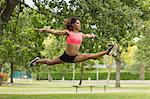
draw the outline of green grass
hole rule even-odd
[[[150,81],[121,81],[121,88],[115,88],[115,83],[114,81],[110,81],[110,85],[107,88],[107,90],[105,94],[103,86],[97,87],[93,87],[93,92],[91,95],[90,88],[91,87],[86,87],[78,88],[78,94],[74,94],[76,93],[75,87],[72,87],[73,84],[77,84],[80,82],[78,81],[73,82],[71,81],[54,81],[50,82],[46,81],[38,81],[32,80],[34,81],[27,80],[23,80],[15,79],[15,80],[14,84],[11,84],[0,86],[0,99],[150,99],[150,87],[149,85]],[[106,84],[106,81],[83,81],[82,85],[86,85],[93,84],[91,85],[98,84]]]
[[[92,94],[58,94],[42,95],[6,95],[8,94],[4,95],[0,95],[0,99],[150,99],[150,94],[148,93],[137,93],[131,92],[133,93],[126,92],[128,93],[108,93]]]

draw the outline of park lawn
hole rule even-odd
[[[17,95],[5,94],[0,94],[0,99],[150,99],[150,95],[147,91],[146,93],[142,92],[125,92],[127,93],[123,92],[124,93],[118,92],[120,93],[107,93],[91,94],[49,94],[43,95],[45,94],[39,95],[19,95],[15,94]]]

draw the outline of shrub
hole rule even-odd
[[[8,77],[8,74],[4,73],[0,73],[0,81],[7,81]]]
[[[72,76],[73,74],[69,72],[63,73],[63,76],[62,73],[54,72],[51,73],[53,80],[60,80],[62,79],[62,75],[65,79],[66,80],[72,80]],[[119,79],[124,80],[139,80],[139,75],[138,73],[126,72],[121,72],[121,78]],[[96,73],[92,72],[84,72],[83,75],[83,80],[88,80],[88,76],[89,78],[90,76],[91,80],[96,80]],[[99,73],[99,80],[106,80],[107,78],[107,72],[103,72]],[[41,72],[40,75],[40,79],[43,80],[47,80],[48,78],[48,73],[44,72]],[[115,80],[116,76],[116,73],[114,72],[112,72],[110,76],[110,80]],[[145,72],[145,80],[149,80],[150,78],[150,72]],[[79,80],[80,78],[80,72],[76,72],[75,79],[75,80]]]

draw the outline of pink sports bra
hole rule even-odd
[[[67,36],[67,41],[66,39],[67,44],[81,44],[82,42],[82,33],[74,33],[73,31],[69,31],[69,36]]]

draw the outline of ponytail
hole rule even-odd
[[[66,29],[71,30],[73,30],[74,26],[73,28],[73,25],[78,19],[74,17],[72,18],[70,19],[72,20],[66,19],[64,19],[64,24]]]

